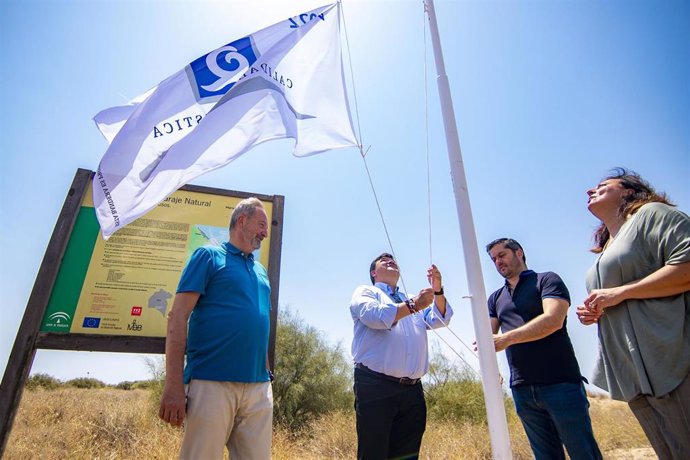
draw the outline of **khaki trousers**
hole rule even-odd
[[[192,380],[187,387],[187,411],[184,436],[179,458],[185,460],[204,460],[223,459],[224,447],[228,448],[232,460],[254,459],[261,460],[270,460],[271,454],[272,419],[273,396],[270,382],[255,383],[224,382],[201,380]]]

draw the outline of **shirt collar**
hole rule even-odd
[[[249,259],[253,261],[254,257],[253,253],[249,253],[248,255],[243,252],[231,243],[228,241],[229,242],[224,242],[223,245],[228,253],[235,255],[237,255],[248,258]]]
[[[394,290],[390,288],[390,287],[387,283],[379,282],[374,284],[375,287],[377,287],[385,292],[385,293],[390,294],[395,293],[399,291],[399,287],[396,286]]]
[[[522,271],[519,276],[518,285],[521,280],[524,277],[532,274],[535,273],[533,270],[528,269],[523,271]],[[506,279],[504,284],[505,284],[506,287],[510,289],[510,285],[508,279]]]

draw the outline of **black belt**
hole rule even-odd
[[[422,379],[413,379],[406,377],[396,377],[377,372],[370,369],[361,363],[356,363],[355,368],[359,369],[367,373],[383,380],[389,381],[397,383],[401,385],[405,385],[410,386],[415,385]]]

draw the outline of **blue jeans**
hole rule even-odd
[[[559,383],[544,385],[520,385],[511,388],[517,413],[522,423],[536,459],[565,459],[563,444],[572,460],[587,459],[603,459],[594,437],[588,410],[589,403],[582,383]]]

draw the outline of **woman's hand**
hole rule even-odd
[[[576,308],[576,313],[579,320],[583,325],[587,325],[596,324],[603,313],[603,311],[598,311],[587,308],[585,305],[581,305]]]
[[[606,308],[615,306],[626,300],[622,293],[622,289],[618,287],[614,288],[600,289],[593,290],[584,301],[584,306],[591,310],[596,311],[601,313]]]

